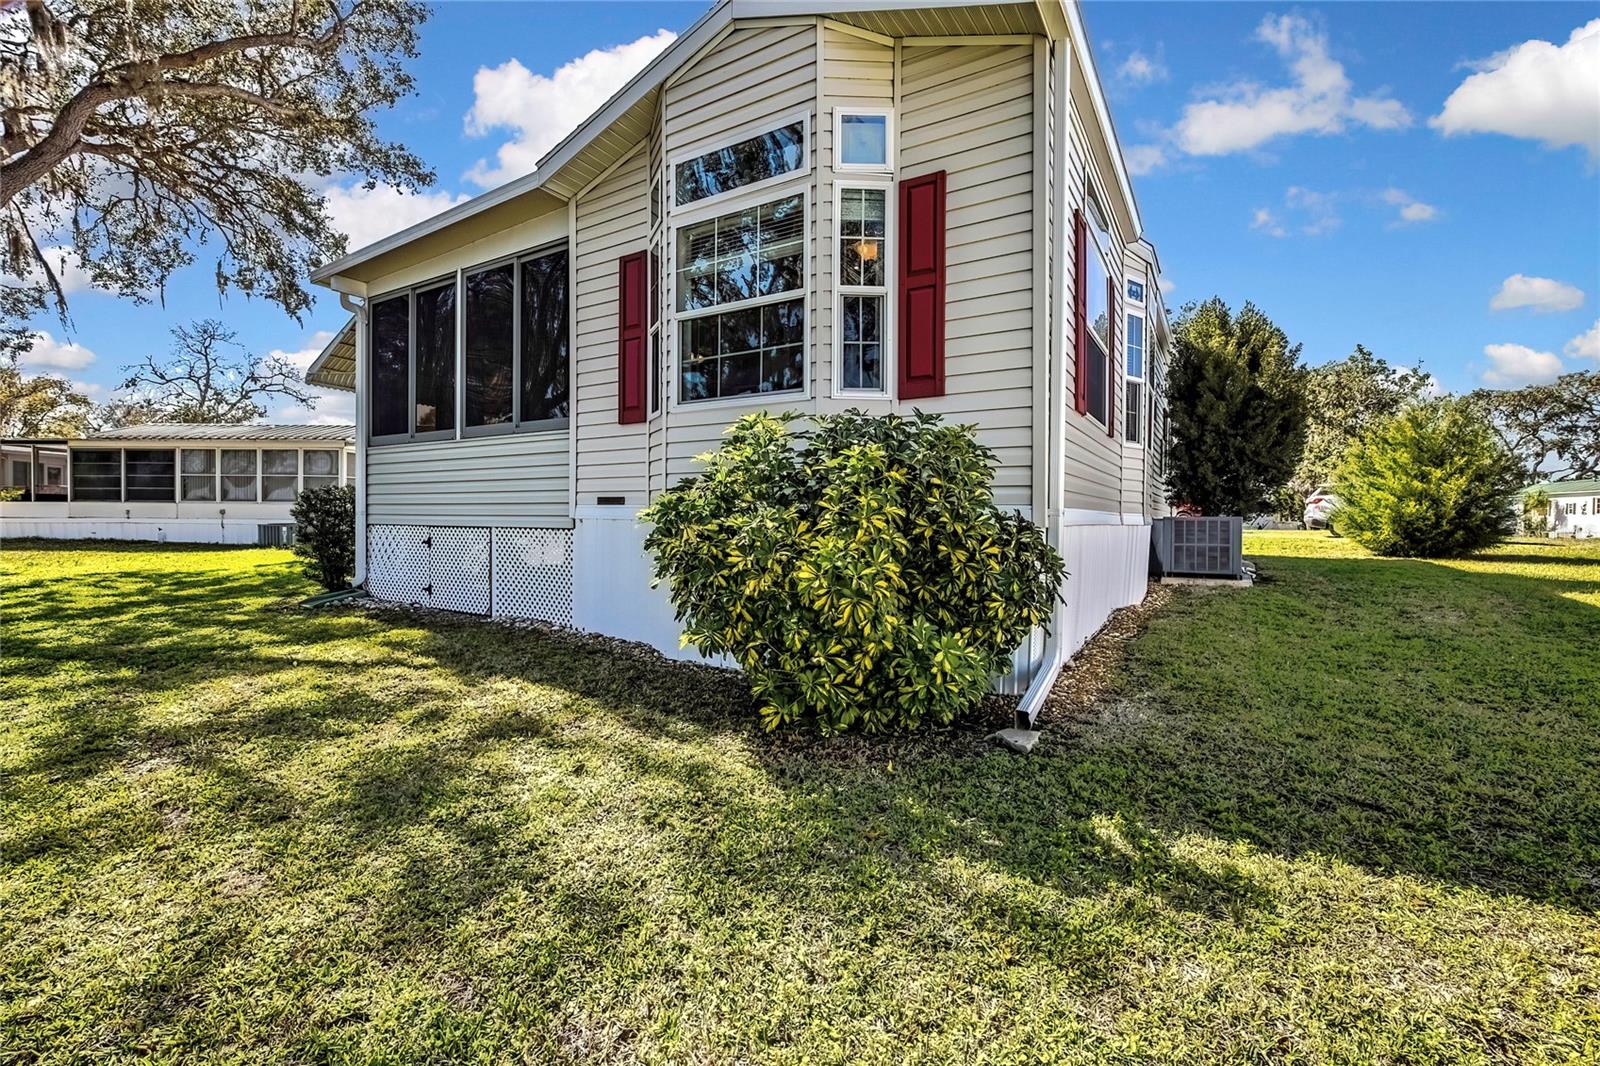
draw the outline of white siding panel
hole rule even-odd
[[[534,524],[568,516],[569,435],[565,429],[550,432],[505,434],[499,436],[375,446],[368,450],[367,505],[371,524],[422,525],[509,525]]]
[[[577,499],[580,506],[595,504],[597,496],[623,495],[631,505],[645,503],[647,464],[647,430],[644,424],[621,425],[617,422],[618,261],[623,255],[646,249],[649,227],[648,156],[642,143],[611,173],[577,201],[575,246],[577,272],[574,351],[576,381],[574,413],[577,421]]]

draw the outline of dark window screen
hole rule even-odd
[[[409,296],[402,295],[379,302],[374,306],[372,318],[372,436],[406,434],[409,430],[407,414],[409,383],[408,359],[409,337]]]
[[[569,410],[568,385],[568,252],[564,249],[526,261],[521,265],[522,281],[521,391],[519,422],[531,422],[568,417]]]
[[[127,499],[131,501],[173,501],[175,497],[176,458],[174,450],[130,450],[126,452]]]
[[[416,293],[416,388],[415,433],[453,430],[455,425],[456,329],[455,303],[456,287],[451,283]]]
[[[514,266],[509,263],[466,276],[465,335],[466,353],[465,422],[468,427],[511,423],[513,416],[513,384]]]

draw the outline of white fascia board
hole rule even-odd
[[[721,0],[569,135],[539,159],[534,171],[344,256],[311,272],[311,281],[338,289],[332,279],[355,266],[537,189],[646,94],[666,80],[668,76],[732,18],[732,0]]]

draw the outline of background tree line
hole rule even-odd
[[[1459,432],[1464,425],[1481,425],[1509,460],[1517,483],[1600,476],[1600,373],[1585,370],[1519,389],[1480,389],[1458,397],[1443,396],[1423,368],[1392,365],[1359,343],[1346,358],[1310,368],[1301,363],[1302,349],[1260,309],[1249,303],[1234,313],[1220,297],[1184,306],[1174,322],[1172,364],[1168,374],[1172,435],[1167,487],[1172,504],[1192,506],[1207,514],[1274,515],[1298,521],[1308,495],[1335,482],[1354,446],[1413,409],[1433,405],[1460,411],[1442,422]]]

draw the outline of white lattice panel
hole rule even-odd
[[[427,542],[429,531],[425,527],[377,525],[368,528],[367,589],[377,599],[410,604],[428,604],[431,600],[424,588],[429,585],[429,548]]]
[[[573,533],[569,530],[508,528],[496,528],[493,532],[493,615],[500,616],[531,618],[564,625],[572,624],[573,576]]]
[[[490,530],[482,527],[431,527],[432,541],[431,563],[432,603],[436,607],[469,613],[488,614],[490,605]]]

